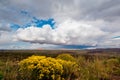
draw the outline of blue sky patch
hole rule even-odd
[[[55,27],[55,22],[53,18],[50,18],[46,20],[42,19],[38,19],[35,17],[33,17],[31,21],[23,25],[20,25],[12,23],[10,25],[12,29],[12,30],[16,30],[20,28],[26,28],[31,26],[35,26],[41,28],[45,25],[50,25],[50,26],[53,30]],[[23,13],[28,14],[26,12]]]
[[[16,24],[10,24],[11,29],[15,31],[20,28],[20,26]]]
[[[25,28],[33,26],[40,28],[41,28],[45,25],[50,25],[50,26],[53,30],[55,27],[55,22],[53,18],[45,19],[39,19],[36,17],[32,15],[27,11],[25,10],[21,10],[20,13],[22,16],[23,14],[25,18],[25,16],[30,17],[28,19],[30,20],[26,20],[23,22],[27,22],[23,24],[11,23],[10,25],[11,29],[15,31],[20,28]]]
[[[42,27],[42,26],[47,24],[51,26],[52,29],[54,29],[55,22],[53,18],[49,18],[48,20],[38,19],[35,17],[33,17],[33,19],[31,23],[32,24],[37,27]]]

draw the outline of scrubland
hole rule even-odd
[[[107,50],[101,52],[99,49],[99,51],[79,50],[29,50],[23,51],[25,50],[13,51],[10,50],[6,51],[0,51],[0,80],[120,80],[120,54],[119,49],[117,52],[112,50],[112,51],[109,50],[105,51]]]

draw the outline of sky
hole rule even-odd
[[[0,0],[0,49],[86,49],[105,48],[120,48],[120,0]]]

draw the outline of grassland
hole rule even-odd
[[[28,58],[30,56],[34,55],[41,56],[45,56],[55,58],[59,55],[65,53],[70,54],[75,58],[77,63],[79,66],[80,71],[75,73],[79,76],[78,79],[79,80],[120,80],[120,64],[119,66],[120,60],[120,49],[96,49],[92,50],[0,50],[0,76],[2,76],[4,80],[22,80],[24,79],[20,79],[19,72],[19,67],[18,63],[22,60]],[[91,76],[96,78],[94,78],[92,79]],[[108,63],[107,65],[103,63]],[[71,80],[75,80],[73,79],[68,79]],[[115,61],[118,60],[119,62]],[[90,70],[92,69],[93,71]],[[108,69],[110,70],[107,70]],[[97,74],[99,75],[96,75]],[[102,78],[103,77],[105,78]]]

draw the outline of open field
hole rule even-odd
[[[120,49],[116,48],[118,49],[98,49],[84,50],[0,50],[0,59],[5,59],[10,58],[11,60],[14,59],[23,59],[29,56],[34,55],[43,55],[48,56],[55,57],[59,54],[64,53],[68,53],[73,55],[74,56],[84,55],[87,56],[87,55],[90,56],[90,55],[94,56],[95,55],[106,56],[110,57],[108,56],[120,56]]]
[[[80,80],[91,80],[91,78],[90,76],[94,76],[96,77],[96,79],[93,78],[92,80],[120,80],[120,64],[119,66],[120,61],[120,49],[94,49],[92,50],[0,50],[0,76],[2,75],[4,78],[4,80],[27,80],[25,79],[21,79],[19,75],[19,65],[18,65],[20,61],[29,57],[33,55],[39,56],[43,56],[55,58],[59,55],[64,53],[71,54],[76,60],[78,65],[81,70],[82,71],[76,72],[79,76],[82,75],[86,75],[84,78],[83,76],[78,78]],[[91,68],[96,67],[93,69],[97,69],[99,73],[99,78],[95,76],[96,75],[97,72],[94,72],[89,69],[89,67]],[[108,65],[106,69],[106,67],[102,62],[110,63],[109,66]],[[76,80],[74,79],[65,79],[68,80]],[[108,68],[111,71],[107,71]],[[94,75],[90,75],[92,72]],[[104,76],[104,78],[103,78],[100,76]],[[119,62],[116,62],[117,59]],[[89,72],[89,73],[86,72],[90,71]],[[92,66],[94,67],[91,67]]]

